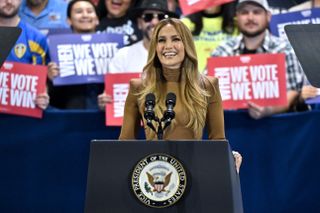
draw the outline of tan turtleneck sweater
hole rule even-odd
[[[174,126],[166,128],[163,136],[164,140],[195,139],[199,140],[202,138],[196,138],[192,129],[185,127],[188,122],[188,117],[179,97],[181,97],[180,86],[180,70],[163,70],[163,75],[166,80],[164,84],[165,94],[172,92],[176,94],[176,104],[174,108],[175,113],[176,113]],[[218,85],[218,78],[205,77],[205,88],[211,95],[208,101],[208,105],[206,119],[206,125],[208,129],[208,139],[225,139],[223,110],[221,98]],[[130,82],[130,86],[125,105],[123,123],[119,139],[121,140],[130,139],[136,139],[139,127],[141,126],[141,120],[144,114],[144,107],[140,107],[138,103],[138,98],[135,94],[142,90],[142,79],[132,79]],[[146,130],[150,131],[148,126],[144,126]],[[147,140],[154,140],[157,138],[147,138]]]

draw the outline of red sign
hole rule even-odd
[[[37,95],[45,92],[46,88],[47,66],[34,65],[12,62],[5,62],[0,70],[0,113],[13,114],[17,115],[21,115],[39,118],[42,118],[42,109],[38,108],[35,104],[35,100]]]
[[[180,5],[183,15],[187,15],[203,10],[213,6],[217,6],[220,5],[234,1],[235,0],[179,0]]]
[[[243,55],[239,56],[210,58],[208,60],[208,75],[217,77],[219,80],[219,87],[223,102],[224,109],[232,109],[247,108],[247,102],[252,102],[262,106],[282,106],[287,104],[286,89],[286,79],[285,56],[284,54],[256,54],[252,55]]]
[[[106,93],[112,96],[112,98],[113,102],[111,104],[107,104],[106,107],[106,125],[109,126],[121,126],[123,121],[124,106],[129,89],[129,83],[131,79],[136,78],[140,78],[140,73],[127,73],[111,74],[109,73],[105,75],[105,89]]]

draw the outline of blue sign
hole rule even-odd
[[[123,45],[123,35],[117,34],[102,33],[100,34],[75,34],[55,35],[49,36],[49,47],[51,59],[54,63],[55,61],[59,67],[59,76],[55,77],[53,81],[53,85],[70,85],[79,84],[100,83],[104,83],[104,76],[108,71],[109,62],[113,58],[115,54]]]
[[[315,9],[299,11],[275,15],[272,15],[271,21],[270,24],[270,29],[272,34],[281,37],[286,37],[285,33],[284,28],[285,25],[294,24],[320,24],[320,10],[319,8],[315,8]]]

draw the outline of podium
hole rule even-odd
[[[239,177],[236,171],[234,159],[227,141],[138,141],[93,140],[90,146],[90,151],[85,212],[89,213],[116,212],[122,213],[137,212],[141,213],[148,212],[164,212],[168,213],[175,212],[192,213],[196,212],[243,213],[242,201]],[[155,185],[158,174],[163,177],[162,185]],[[180,177],[176,177],[169,169],[176,168]],[[177,179],[181,181],[177,184],[169,182]],[[161,164],[169,162],[168,166]],[[137,187],[138,182],[142,183]]]

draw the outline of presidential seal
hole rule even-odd
[[[152,154],[139,161],[135,167],[132,174],[132,188],[134,193],[139,200],[146,205],[151,207],[158,208],[162,208],[170,206],[177,202],[182,196],[186,188],[187,178],[185,170],[180,162],[176,159],[166,154]]]

